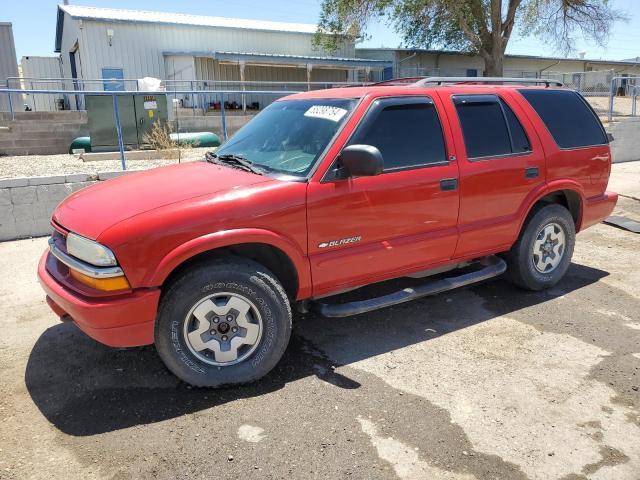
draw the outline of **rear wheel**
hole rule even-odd
[[[196,386],[216,386],[245,383],[259,379],[274,367],[285,351],[291,332],[291,312],[289,302],[283,288],[274,275],[261,265],[251,261],[237,258],[217,260],[198,266],[184,273],[173,281],[163,297],[159,311],[155,332],[155,344],[160,356],[168,368],[183,381]]]
[[[570,212],[563,205],[553,204],[542,204],[534,210],[518,240],[506,256],[508,264],[507,278],[520,287],[531,290],[540,290],[554,286],[565,274],[570,264],[575,242],[575,226]]]

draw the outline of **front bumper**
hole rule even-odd
[[[584,206],[584,210],[580,230],[583,230],[588,227],[601,222],[611,214],[618,200],[618,193],[608,191],[601,195],[587,199]]]
[[[129,347],[153,344],[154,327],[160,295],[160,289],[151,289],[135,290],[127,294],[112,297],[92,298],[76,294],[64,286],[53,277],[47,268],[47,263],[55,260],[50,258],[48,249],[41,257],[38,268],[38,278],[47,295],[47,302],[55,313],[61,317],[68,317],[86,334],[99,342],[112,347]]]

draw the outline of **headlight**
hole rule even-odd
[[[116,266],[117,262],[114,254],[110,249],[96,242],[73,233],[68,233],[66,241],[66,249],[68,254],[95,266],[107,267],[108,266]]]

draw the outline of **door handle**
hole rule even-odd
[[[458,181],[456,178],[447,178],[445,179],[441,179],[440,182],[440,190],[443,191],[453,191],[457,189]]]
[[[539,177],[539,168],[537,167],[529,167],[525,169],[525,178],[529,179],[533,179]]]
[[[608,161],[609,159],[609,155],[607,154],[603,154],[605,155],[598,155],[591,158],[591,160],[598,161]]]

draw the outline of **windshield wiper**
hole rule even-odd
[[[211,153],[207,153],[205,156],[205,160],[210,163],[230,166],[236,168],[260,175],[265,175],[265,170],[256,166],[249,160],[242,156],[231,154],[227,154],[219,155]]]

